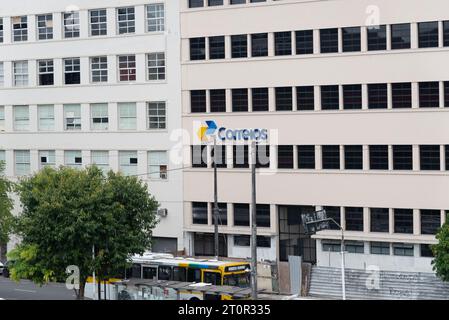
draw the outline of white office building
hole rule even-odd
[[[189,152],[193,167],[184,170],[184,220],[187,250],[194,255],[213,255],[213,171],[211,163],[211,146],[203,146],[196,140],[198,133],[227,139],[240,129],[269,131],[269,164],[258,164],[259,171],[271,169],[271,174],[257,174],[258,259],[287,261],[289,255],[301,255],[304,261],[323,266],[340,267],[340,231],[334,226],[311,237],[305,234],[301,222],[301,214],[323,209],[345,228],[347,267],[362,269],[374,264],[384,270],[432,272],[430,245],[436,243],[435,234],[449,208],[449,71],[446,67],[449,60],[449,2],[445,0],[332,0],[328,1],[312,0],[182,0],[181,5],[181,41],[183,126],[191,135]],[[216,150],[226,161],[220,163],[218,171],[218,201],[220,205],[220,256],[249,258],[251,183],[248,152],[252,148],[245,147],[243,156],[236,156],[237,148],[229,144]],[[206,160],[201,161],[198,151],[208,149]],[[198,131],[198,122],[207,129]],[[205,121],[215,121],[216,127]]]
[[[31,174],[44,166],[57,166],[64,165],[79,168],[93,163],[106,170],[112,169],[130,175],[137,175],[148,183],[150,192],[160,203],[160,222],[154,232],[155,241],[154,250],[171,252],[183,249],[182,202],[182,172],[178,170],[181,165],[169,162],[169,151],[174,144],[169,138],[171,131],[181,126],[179,46],[179,10],[177,1],[155,0],[49,0],[43,1],[18,0],[14,1],[1,1],[0,22],[0,160],[6,160],[6,175],[13,178]]]

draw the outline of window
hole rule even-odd
[[[137,151],[119,151],[119,169],[124,175],[128,176],[133,175],[137,175],[137,171],[138,161]]]
[[[279,145],[278,148],[278,168],[281,169],[293,169],[294,167],[294,147],[290,145]]]
[[[38,15],[37,18],[38,40],[44,40],[53,39],[53,19],[52,14],[45,14],[43,15]]]
[[[79,12],[69,12],[63,14],[64,37],[65,38],[76,38],[80,37],[80,25]]]
[[[296,88],[297,100],[297,109],[303,111],[310,111],[314,110],[315,99],[314,96],[314,87],[312,86],[302,86]]]
[[[353,146],[344,146],[345,160],[345,169],[350,170],[362,170],[363,168],[363,147],[360,145],[355,145]]]
[[[102,36],[107,35],[107,10],[105,9],[99,9],[95,10],[91,10],[89,11],[90,21],[90,35],[93,36]]]
[[[418,148],[420,148],[420,170],[440,170],[440,146],[438,145],[422,145]]]
[[[160,52],[158,53],[151,53],[147,55],[148,71],[148,80],[152,81],[153,80],[165,80],[166,76],[165,56],[165,52]]]
[[[194,145],[191,147],[192,157],[192,167],[197,168],[206,168],[207,166],[207,146],[205,145]]]
[[[439,45],[439,31],[438,22],[436,21],[434,22],[426,22],[418,23],[418,44],[419,48],[431,48],[438,47]]]
[[[107,82],[108,80],[108,63],[106,55],[101,57],[93,57],[90,59],[91,65],[91,81],[94,83],[98,83]]]
[[[76,168],[80,168],[82,165],[82,152],[80,151],[65,151],[64,155],[65,165],[69,167]]]
[[[269,109],[269,93],[268,88],[253,88],[252,91],[252,102],[253,112],[266,111],[270,110]]]
[[[252,34],[251,37],[251,45],[252,57],[259,57],[268,56],[268,34],[266,33],[261,33],[259,34]]]
[[[248,145],[234,145],[233,148],[233,158],[234,168],[247,168],[249,167],[248,150]]]
[[[379,25],[381,26],[368,27],[367,29],[368,51],[385,50],[387,49],[387,44],[386,25]]]
[[[340,241],[332,240],[324,240],[322,243],[322,251],[325,252],[340,252],[341,250],[341,243]]]
[[[3,62],[0,62],[0,87],[3,87],[4,85],[4,66]]]
[[[347,28],[342,28],[343,46],[343,52],[357,52],[361,51],[361,34],[360,27],[345,27]]]
[[[94,130],[108,130],[109,123],[108,110],[108,104],[91,104],[91,129]]]
[[[389,163],[388,146],[386,145],[372,145],[370,146],[369,147],[369,152],[370,170],[388,170],[389,168]]]
[[[449,21],[443,21],[443,43],[444,47],[445,47],[449,46]]]
[[[420,82],[419,85],[419,107],[422,108],[433,108],[431,107],[438,108],[440,105],[439,82]]]
[[[80,58],[70,58],[62,60],[64,61],[64,78],[65,84],[80,84]]]
[[[446,81],[443,83],[444,87],[444,107],[449,107],[449,81]]]
[[[225,37],[223,36],[216,36],[214,37],[209,37],[209,59],[224,59],[225,57]]]
[[[298,157],[298,169],[315,169],[315,146],[311,145],[301,145],[297,147]]]
[[[39,158],[40,168],[46,167],[47,166],[54,167],[56,164],[55,151],[53,150],[50,150],[46,151],[39,151]]]
[[[151,4],[147,5],[146,9],[147,17],[147,31],[150,32],[160,32],[165,30],[165,12],[164,3],[157,3],[155,4]]]
[[[394,232],[396,233],[409,234],[413,234],[413,210],[411,209],[394,209]]]
[[[13,42],[18,42],[27,41],[28,39],[28,33],[27,16],[20,16],[16,17],[11,17],[12,22]]]
[[[295,32],[296,40],[296,54],[300,55],[307,54],[313,54],[313,30],[303,30],[301,31],[297,31]]]
[[[204,6],[204,0],[189,0],[189,8],[193,8],[202,7]]]
[[[270,205],[268,204],[257,204],[256,207],[256,221],[257,227],[265,227],[269,228],[271,226],[270,219]]]
[[[226,90],[224,89],[213,89],[215,90],[210,90],[210,111],[213,112],[226,112]]]
[[[441,214],[439,210],[420,210],[421,218],[421,234],[434,235],[436,234],[438,230],[441,226]]]
[[[208,204],[205,202],[193,202],[192,205],[192,212],[193,224],[208,224]]]
[[[250,219],[249,204],[235,204],[233,205],[234,209],[234,226],[250,226]]]
[[[209,7],[214,6],[218,6],[223,5],[223,0],[207,0],[208,4]]]
[[[393,148],[393,170],[413,170],[413,165],[412,146],[408,145],[394,145]]]
[[[414,246],[413,244],[395,243],[393,245],[393,254],[397,256],[414,256]]]
[[[227,203],[218,203],[218,225],[226,225],[228,224],[227,219]],[[215,216],[215,212],[214,203],[211,203],[212,215],[213,222],[214,222]]]
[[[17,62],[13,62],[14,80],[14,86],[19,87],[21,87],[28,86],[29,82],[28,67],[28,61],[15,61]]]
[[[53,131],[54,129],[55,121],[54,110],[54,106],[52,105],[39,105],[38,108],[38,125],[39,131]]]
[[[329,218],[331,218],[336,221],[334,222],[332,221],[329,222],[329,226],[330,230],[340,230],[339,226],[335,223],[336,222],[339,224],[341,225],[341,209],[340,207],[332,206],[326,206],[322,208],[326,211],[326,216]]]
[[[135,31],[135,11],[134,7],[126,7],[122,8],[117,8],[118,32],[120,34],[125,34],[134,33]]]
[[[248,110],[248,90],[246,89],[232,89],[232,111],[235,112],[247,112]]]
[[[420,247],[420,251],[421,257],[426,257],[433,258],[434,256],[433,252],[432,251],[431,245],[425,244],[421,244]]]
[[[4,41],[4,31],[3,18],[0,18],[0,43],[3,43]]]
[[[391,49],[395,50],[396,49],[410,49],[411,47],[411,43],[410,41],[411,37],[410,28],[410,24],[395,24],[391,25]]]
[[[168,179],[168,160],[166,151],[148,151],[148,170],[150,179],[155,180],[164,180]]]
[[[449,145],[445,145],[445,170],[448,171],[449,169]]]
[[[292,87],[277,87],[279,88],[275,88],[276,110],[279,111],[292,111],[293,107],[293,96]]]
[[[226,168],[227,166],[226,149],[226,145],[215,145],[217,146],[213,146],[210,148],[211,154],[211,166],[214,167],[215,159],[215,150],[217,150],[216,159],[217,168]]]
[[[340,169],[340,148],[337,144],[337,146],[333,145],[323,145],[322,148],[322,165],[323,169]]]
[[[339,108],[339,86],[337,85],[323,85],[325,86],[321,86],[321,109],[324,110],[338,110]]]
[[[275,48],[275,55],[277,56],[290,55],[292,54],[292,36],[291,32],[287,31],[288,32],[275,32],[274,34]]]
[[[16,150],[14,151],[15,159],[15,175],[18,176],[24,176],[30,174],[30,151],[28,150]]]
[[[247,56],[247,36],[246,34],[244,35],[232,35],[231,38],[231,54],[232,58],[246,58]]]
[[[390,243],[384,242],[371,242],[370,245],[370,252],[371,254],[384,255],[390,255]]]
[[[345,249],[348,253],[363,254],[364,254],[364,242],[358,241],[347,241],[345,244]]]
[[[235,235],[233,236],[234,240],[234,246],[236,246],[249,247],[250,245],[251,240],[251,236],[247,235]],[[257,236],[257,245],[255,245],[259,248],[270,248],[271,246],[271,239],[270,237],[262,236]]]
[[[411,108],[412,106],[412,92],[411,83],[393,83],[392,86],[392,98],[393,108]]]
[[[389,209],[387,208],[371,208],[370,211],[370,216],[371,226],[370,231],[373,232],[389,232]]]
[[[0,132],[3,131],[5,131],[5,108],[4,106],[0,106]]]
[[[200,37],[202,38],[192,38],[188,41],[190,41],[190,60],[205,60],[206,56],[205,41],[205,37]]]
[[[368,108],[371,109],[387,109],[388,107],[388,85],[386,84],[368,84]]]
[[[343,93],[344,105],[344,109],[361,109],[362,107],[362,90],[361,85],[357,85],[353,84],[354,85],[343,85]]]
[[[54,65],[53,60],[40,60],[39,62],[38,60],[39,84],[40,86],[51,85],[55,84],[54,83]]]
[[[345,216],[346,226],[345,230],[350,231],[363,231],[363,208],[357,207],[346,207],[345,210]]]
[[[148,105],[148,129],[166,129],[166,103],[162,101],[158,102],[149,102]]]
[[[320,39],[321,53],[337,53],[338,51],[338,31],[337,27],[332,29],[321,29],[320,32]]]
[[[206,112],[206,90],[193,90],[190,92],[191,112],[194,113],[202,113]]]
[[[269,168],[270,166],[270,146],[266,144],[256,144],[256,168]]]
[[[136,104],[134,103],[120,103],[118,104],[119,122],[119,129],[122,130],[136,130],[137,128],[136,108]]]
[[[135,55],[123,55],[125,56],[120,56],[118,57],[119,61],[119,81],[123,82],[124,81],[135,81],[136,79],[136,59]]]
[[[72,104],[74,105],[64,105],[64,120],[65,130],[71,131],[72,130],[81,130],[81,109],[80,105],[76,104]]]
[[[105,173],[106,173],[110,170],[109,163],[109,152],[107,151],[92,151],[91,154],[91,163],[95,165]]]
[[[29,129],[30,116],[29,113],[29,107],[27,106],[13,106],[14,124],[14,130],[17,131],[28,131]]]

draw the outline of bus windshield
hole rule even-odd
[[[244,288],[246,288],[250,287],[250,275],[249,271],[244,273],[236,274],[228,274],[224,276],[224,285],[233,286]]]

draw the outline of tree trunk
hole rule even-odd
[[[75,290],[76,294],[76,299],[79,300],[84,300],[85,294],[85,280],[81,280],[83,281],[80,281],[80,286],[79,290]]]
[[[101,300],[101,278],[98,278],[98,300]]]
[[[6,256],[7,252],[7,244],[0,243],[0,262],[6,262],[7,258]]]

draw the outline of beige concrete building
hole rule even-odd
[[[364,268],[369,265],[377,265],[383,270],[394,270],[432,272],[429,245],[435,243],[435,232],[445,219],[445,210],[449,208],[449,108],[449,71],[446,67],[449,56],[449,3],[445,0],[338,0],[283,0],[279,1],[229,0],[182,0],[181,5],[181,50],[183,126],[193,136],[189,144],[197,145],[198,122],[215,121],[204,135],[223,137],[227,145],[220,153],[228,160],[219,167],[218,184],[220,208],[221,256],[248,257],[250,228],[250,173],[247,156],[239,158],[229,141],[238,130],[268,129],[269,164],[259,165],[264,173],[257,176],[259,259],[286,261],[289,255],[302,255],[303,259],[321,266],[340,266],[340,230],[321,231],[311,238],[304,234],[299,214],[323,208],[345,228],[347,263],[350,268]],[[196,162],[184,174],[184,215],[185,243],[189,253],[197,255],[213,255],[213,172],[210,161]],[[199,160],[194,154],[199,147],[189,148],[189,159]]]

